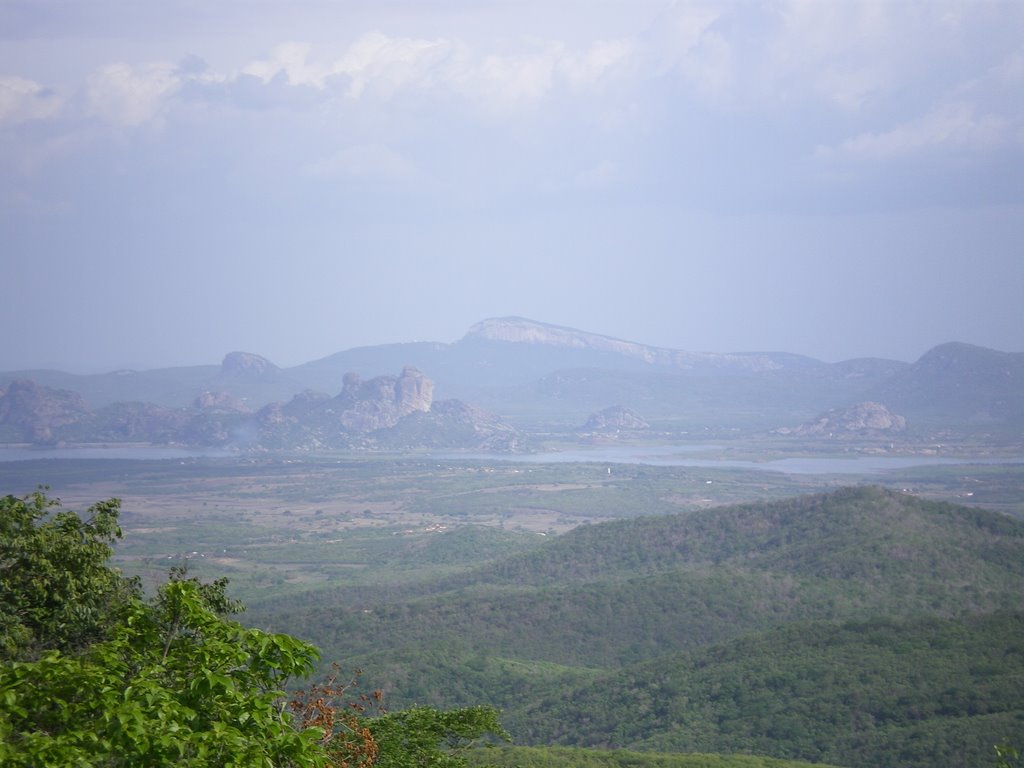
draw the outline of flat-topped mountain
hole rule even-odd
[[[700,367],[727,368],[755,371],[776,370],[801,364],[813,364],[817,361],[799,356],[761,353],[743,354],[722,354],[684,351],[655,347],[565,327],[542,323],[519,317],[489,318],[472,326],[460,343],[469,343],[478,340],[549,347],[560,349],[610,353],[626,360],[637,360],[651,366],[692,370]]]

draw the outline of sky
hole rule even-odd
[[[953,340],[1024,353],[1024,2],[865,0],[624,1],[528,0],[161,0],[0,0],[0,370],[51,367],[80,373],[217,363],[231,350],[249,351],[288,367],[353,347],[405,341],[456,341],[481,319],[514,315],[662,347],[709,352],[786,351],[832,361],[867,356],[913,361],[935,345]]]

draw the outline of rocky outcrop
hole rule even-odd
[[[447,449],[468,449],[498,452],[511,452],[521,449],[521,438],[517,430],[503,422],[496,416],[459,400],[452,399],[435,402],[429,412],[417,411],[404,418],[391,428],[373,433],[374,447],[395,450],[424,448]]]
[[[53,441],[60,429],[88,418],[90,411],[82,396],[72,391],[47,388],[30,379],[16,379],[4,390],[0,390],[0,423],[20,433],[21,439],[34,443],[47,443]]]
[[[488,318],[472,326],[463,340],[476,339],[526,345],[540,345],[549,347],[605,353],[640,361],[646,364],[683,370],[702,369],[716,370],[731,369],[758,372],[775,370],[786,367],[786,363],[768,354],[759,353],[739,354],[725,354],[683,351],[646,345],[575,329],[543,323],[519,317]],[[793,362],[797,356],[781,356]]]
[[[133,402],[120,402],[102,409],[96,414],[88,439],[107,441],[123,441],[161,443],[182,442],[181,434],[190,420],[189,412],[184,409],[171,409],[153,403]]]
[[[814,420],[793,429],[776,430],[782,434],[791,434],[812,436],[863,435],[900,433],[906,429],[907,423],[903,416],[891,413],[884,405],[876,402],[861,402],[842,409],[833,409]]]
[[[192,407],[197,410],[211,412],[252,413],[250,409],[244,400],[230,393],[224,392],[203,392],[192,402]]]
[[[226,355],[221,364],[221,375],[232,378],[273,378],[281,373],[280,369],[267,359],[256,354],[236,351]]]
[[[517,446],[519,433],[493,416],[454,399],[433,403],[434,383],[414,367],[405,367],[398,376],[380,376],[363,381],[356,373],[345,376],[341,393],[335,397],[307,389],[286,402],[269,404],[253,414],[241,397],[221,391],[203,391],[187,407],[171,408],[148,402],[116,402],[92,412],[75,392],[52,389],[28,380],[16,380],[0,393],[0,441],[45,444],[95,442],[137,442],[257,450],[305,450],[416,449],[426,447],[509,450]],[[227,358],[237,363],[236,372],[264,375],[273,370],[262,365],[258,357],[234,353]]]
[[[342,392],[335,400],[340,411],[339,420],[347,431],[364,433],[393,427],[404,417],[416,412],[429,412],[433,401],[434,383],[414,367],[406,366],[399,377],[383,376],[364,381],[357,374],[349,373],[344,378]]]
[[[584,431],[644,430],[649,428],[650,424],[634,411],[619,404],[602,410],[591,415],[583,427]]]

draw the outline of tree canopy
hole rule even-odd
[[[0,764],[7,766],[347,766],[434,766],[454,768],[465,764],[460,750],[488,733],[504,736],[493,708],[475,707],[445,712],[424,708],[389,714],[369,711],[357,702],[338,701],[350,687],[314,686],[304,692],[287,692],[290,681],[311,674],[320,654],[314,646],[286,634],[268,633],[226,618],[241,607],[226,597],[226,579],[205,585],[177,570],[152,601],[143,599],[137,586],[108,565],[113,543],[120,535],[116,498],[94,505],[85,521],[39,491],[22,499],[8,496],[0,502],[0,624],[3,654],[0,670]]]
[[[8,495],[0,499],[0,660],[30,659],[49,649],[71,653],[110,636],[114,627],[125,618],[127,607],[141,594],[137,582],[125,578],[107,563],[113,552],[112,543],[122,536],[118,521],[120,502],[116,498],[91,505],[85,520],[73,511],[62,509],[59,500],[48,498],[41,489],[23,498]]]

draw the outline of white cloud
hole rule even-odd
[[[153,63],[136,67],[121,63],[107,65],[92,76],[89,81],[88,94],[91,113],[105,120],[129,126],[137,126],[155,118],[163,111],[166,99],[179,89],[181,83],[174,66],[166,63]]]
[[[12,124],[44,119],[55,116],[63,107],[63,100],[55,94],[34,81],[14,76],[0,76],[0,124]]]
[[[836,149],[822,148],[817,152],[821,157],[838,155],[863,159],[893,159],[935,150],[966,151],[986,151],[995,149],[1020,139],[1020,133],[1007,118],[990,113],[978,115],[972,104],[961,102],[943,105],[921,117],[901,124],[885,132],[865,132],[842,142]]]
[[[635,51],[635,42],[627,39],[597,40],[580,52],[570,51],[559,41],[531,41],[520,51],[493,53],[476,49],[463,41],[441,38],[393,37],[374,31],[362,36],[350,44],[339,57],[329,62],[325,56],[316,61],[310,44],[289,42],[277,46],[268,58],[251,62],[241,69],[241,74],[255,76],[267,84],[284,73],[290,86],[305,85],[327,90],[340,79],[346,96],[358,101],[370,94],[379,99],[391,99],[404,87],[422,91],[441,90],[456,94],[489,111],[504,113],[520,108],[535,106],[550,93],[558,76],[574,87],[594,86],[629,59]]]
[[[627,39],[595,41],[582,55],[564,54],[558,62],[558,69],[573,85],[593,85],[608,75],[610,71],[628,61],[635,51],[635,42]]]
[[[441,66],[457,47],[452,41],[441,39],[433,40],[391,37],[376,32],[365,35],[352,44],[342,57],[332,64],[329,74],[334,75],[346,75],[349,79],[348,95],[357,99],[370,87],[380,89],[389,95],[396,89],[412,84],[424,86],[436,82]]]
[[[243,74],[255,76],[265,83],[269,82],[282,72],[286,75],[289,83],[293,85],[312,85],[322,88],[324,78],[329,70],[325,67],[308,63],[311,47],[308,43],[286,42],[275,47],[270,58],[258,60],[250,63],[241,70]]]

